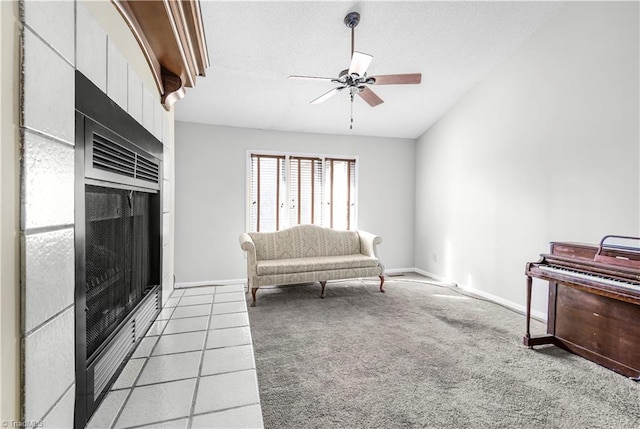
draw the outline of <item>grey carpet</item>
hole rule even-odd
[[[531,350],[522,345],[525,317],[493,303],[463,295],[450,288],[396,278],[386,283],[387,294],[379,294],[376,281],[329,282],[324,300],[319,299],[319,285],[293,286],[258,290],[258,306],[249,310],[265,428],[543,428],[640,428],[640,384],[553,346],[542,346]],[[533,333],[544,333],[544,325],[534,321]]]

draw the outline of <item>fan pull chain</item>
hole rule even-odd
[[[350,126],[350,130],[354,129],[353,128],[353,107],[354,95],[352,91],[350,95],[351,101],[351,111]]]

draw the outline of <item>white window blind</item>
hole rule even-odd
[[[289,167],[290,201],[290,224],[311,224],[322,225],[322,160],[318,158],[289,157]]]
[[[329,219],[328,223],[331,228],[349,230],[355,223],[355,217],[356,213],[355,206],[355,160],[327,158],[325,161],[325,172],[327,179],[325,182],[325,192],[328,196],[326,207],[326,215]]]
[[[250,211],[250,231],[273,231],[283,228],[287,223],[285,218],[286,188],[285,156],[251,155]]]
[[[356,227],[356,159],[340,159],[317,155],[305,156],[282,154],[263,154],[251,153],[250,158],[248,216],[249,230],[264,232],[279,230],[297,224],[313,224],[340,229],[351,229]]]

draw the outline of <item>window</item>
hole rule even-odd
[[[289,182],[290,194],[290,225],[301,224],[311,224],[322,225],[323,212],[322,207],[323,200],[322,199],[323,192],[322,183],[322,159],[316,158],[289,157],[289,168],[290,178]]]
[[[253,232],[258,231],[263,232],[279,230],[297,224],[314,224],[339,229],[352,229],[356,227],[356,159],[346,159],[317,155],[262,154],[250,153],[249,174],[248,229]]]
[[[326,211],[327,223],[331,228],[340,229],[348,229],[355,228],[355,160],[326,158],[325,161],[325,172],[326,176],[325,185],[325,191],[327,195],[327,200],[325,204]]]
[[[272,231],[280,229],[286,224],[283,213],[286,200],[286,186],[283,185],[285,174],[284,164],[285,160],[285,156],[251,155],[251,191],[250,198],[251,202],[250,213],[250,231]]]

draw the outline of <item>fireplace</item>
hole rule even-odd
[[[150,291],[154,282],[151,281],[151,256],[149,247],[150,219],[150,194],[146,192],[90,185],[85,185],[86,219],[85,254],[86,330],[87,355],[92,356],[125,318]]]
[[[159,312],[161,305],[161,248],[162,144],[86,78],[81,72],[76,72],[75,217],[75,241],[76,279],[75,302],[76,374],[75,427],[84,427]]]

